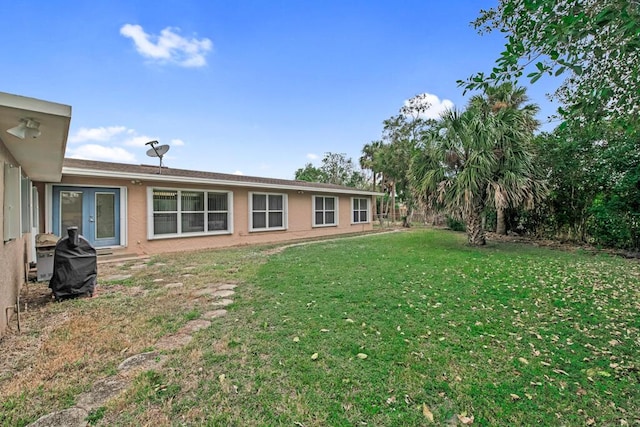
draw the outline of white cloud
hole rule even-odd
[[[111,126],[109,127],[87,128],[81,128],[77,130],[75,134],[69,137],[69,142],[74,143],[92,141],[109,141],[114,136],[126,132],[127,128],[123,126]]]
[[[180,66],[187,67],[201,67],[206,65],[205,55],[212,49],[212,44],[211,40],[206,38],[199,39],[193,38],[189,39],[179,35],[180,28],[168,27],[162,30],[159,36],[147,34],[140,25],[124,24],[120,30],[120,34],[133,40],[137,51],[143,56],[161,63],[174,63]]]
[[[319,159],[319,155],[312,153],[308,153],[306,156],[306,158],[313,161]]]
[[[238,171],[233,172],[233,175],[244,175],[242,171],[236,170]]]
[[[405,101],[402,108],[403,112],[417,112],[419,117],[429,119],[438,119],[443,112],[454,107],[453,102],[447,99],[440,100],[435,94],[423,93]]]
[[[136,162],[136,158],[135,155],[124,149],[119,147],[106,147],[95,144],[86,144],[73,149],[69,149],[66,155],[71,158],[79,159],[108,161],[130,163]]]
[[[130,137],[121,142],[124,146],[139,147],[143,147],[150,141],[156,140],[156,138],[143,135],[138,135],[133,132]]]
[[[140,134],[134,129],[128,128],[124,126],[105,126],[93,128],[79,128],[74,134],[69,137],[69,141],[80,144],[67,146],[67,152],[64,154],[68,157],[91,160],[99,160],[129,163],[136,162],[136,155],[141,155],[145,153],[147,148],[145,143],[158,138]],[[128,147],[133,147],[130,152]]]
[[[171,145],[176,146],[184,146],[185,144],[183,140],[179,139],[172,139],[171,141]]]

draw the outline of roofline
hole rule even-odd
[[[314,191],[328,193],[351,194],[373,196],[383,196],[384,193],[365,190],[344,188],[345,189],[308,186],[264,183],[249,181],[235,181],[220,179],[197,178],[171,175],[151,174],[124,172],[115,172],[96,169],[79,168],[71,167],[62,167],[62,175],[95,177],[106,178],[115,178],[133,180],[195,184],[202,184],[226,186],[239,187],[247,187],[271,189]]]
[[[59,103],[47,101],[29,97],[2,92],[0,92],[0,101],[4,106],[16,109],[24,110],[28,112],[30,111],[62,117],[71,118],[71,106]]]

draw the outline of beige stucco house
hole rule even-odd
[[[188,170],[148,165],[137,165],[70,159],[64,159],[61,182],[36,183],[44,209],[42,220],[46,231],[58,235],[64,235],[67,226],[79,226],[82,235],[96,247],[142,255],[249,244],[259,244],[372,230],[373,192],[335,185]]]
[[[23,97],[0,93],[0,195],[3,201],[3,244],[0,250],[0,302],[3,312],[0,321],[0,336],[4,333],[16,305],[20,287],[26,280],[28,263],[36,261],[35,237],[40,233],[51,233],[61,238],[69,226],[78,226],[81,234],[103,253],[120,253],[140,255],[285,241],[367,231],[372,229],[375,192],[334,185],[187,170],[149,165],[135,165],[64,158],[72,107]],[[17,127],[19,132],[6,132]]]

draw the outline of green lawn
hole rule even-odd
[[[97,298],[33,305],[23,315],[24,333],[3,341],[0,347],[0,426],[26,425],[44,414],[76,405],[79,395],[99,379],[117,375],[117,365],[126,357],[153,349],[158,340],[212,309],[211,299],[197,296],[208,284],[239,283],[227,316],[213,320],[211,326],[196,333],[190,344],[168,353],[164,366],[138,374],[123,395],[92,411],[86,419],[91,425],[332,426],[407,426],[434,425],[521,425],[613,426],[640,425],[640,263],[604,254],[561,251],[510,243],[492,243],[482,248],[468,248],[464,234],[421,229],[333,240],[289,247],[247,247],[156,256],[145,265],[102,265]],[[40,283],[28,286],[32,294],[47,296]],[[131,277],[109,281],[109,275],[123,273]],[[179,289],[164,286],[181,281]]]
[[[557,251],[516,244],[494,243],[479,249],[467,247],[461,234],[442,231],[422,230],[295,246],[273,255],[239,287],[228,317],[215,320],[211,328],[200,332],[192,343],[177,353],[163,370],[139,376],[132,392],[114,409],[122,415],[107,417],[110,423],[123,424],[152,419],[174,423],[218,425],[379,426],[425,425],[432,414],[435,424],[461,424],[473,417],[473,425],[630,425],[640,422],[639,356],[640,352],[640,264],[606,255]]]

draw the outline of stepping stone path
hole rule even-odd
[[[219,300],[218,300],[211,303],[212,306],[215,307],[225,307],[233,303],[233,300],[224,298]]]
[[[170,283],[165,285],[165,288],[171,289],[176,288],[180,288],[184,286],[185,285],[181,282],[178,282],[174,283]]]
[[[223,298],[227,297],[232,296],[235,292],[231,290],[218,290],[211,295],[214,297],[219,298]]]
[[[166,362],[169,356],[156,351],[151,351],[134,355],[122,361],[118,367],[118,374],[113,376],[101,379],[95,382],[90,390],[77,396],[76,405],[70,408],[43,416],[28,426],[31,427],[84,427],[88,425],[86,419],[90,412],[105,405],[108,401],[119,395],[126,390],[135,376],[139,371],[159,368]],[[156,342],[155,347],[159,350],[169,351],[178,349],[188,344],[193,338],[193,334],[203,329],[210,327],[212,319],[223,317],[228,313],[225,307],[233,303],[232,299],[226,298],[234,295],[237,284],[215,284],[211,283],[194,292],[194,296],[204,296],[214,299],[211,303],[213,310],[205,312],[200,319],[191,320],[175,333],[161,338]],[[184,287],[183,282],[168,283],[164,287],[168,289],[172,289]],[[131,275],[121,275],[108,277],[106,280],[123,280]],[[133,269],[140,269],[147,266],[138,264],[131,267]]]
[[[223,309],[219,309],[217,310],[209,311],[203,314],[204,319],[212,319],[220,317],[224,317],[227,313],[227,310]]]
[[[168,283],[165,285],[164,286],[165,288],[170,289],[180,288],[184,287],[184,283],[180,282],[175,282],[177,283]]]

